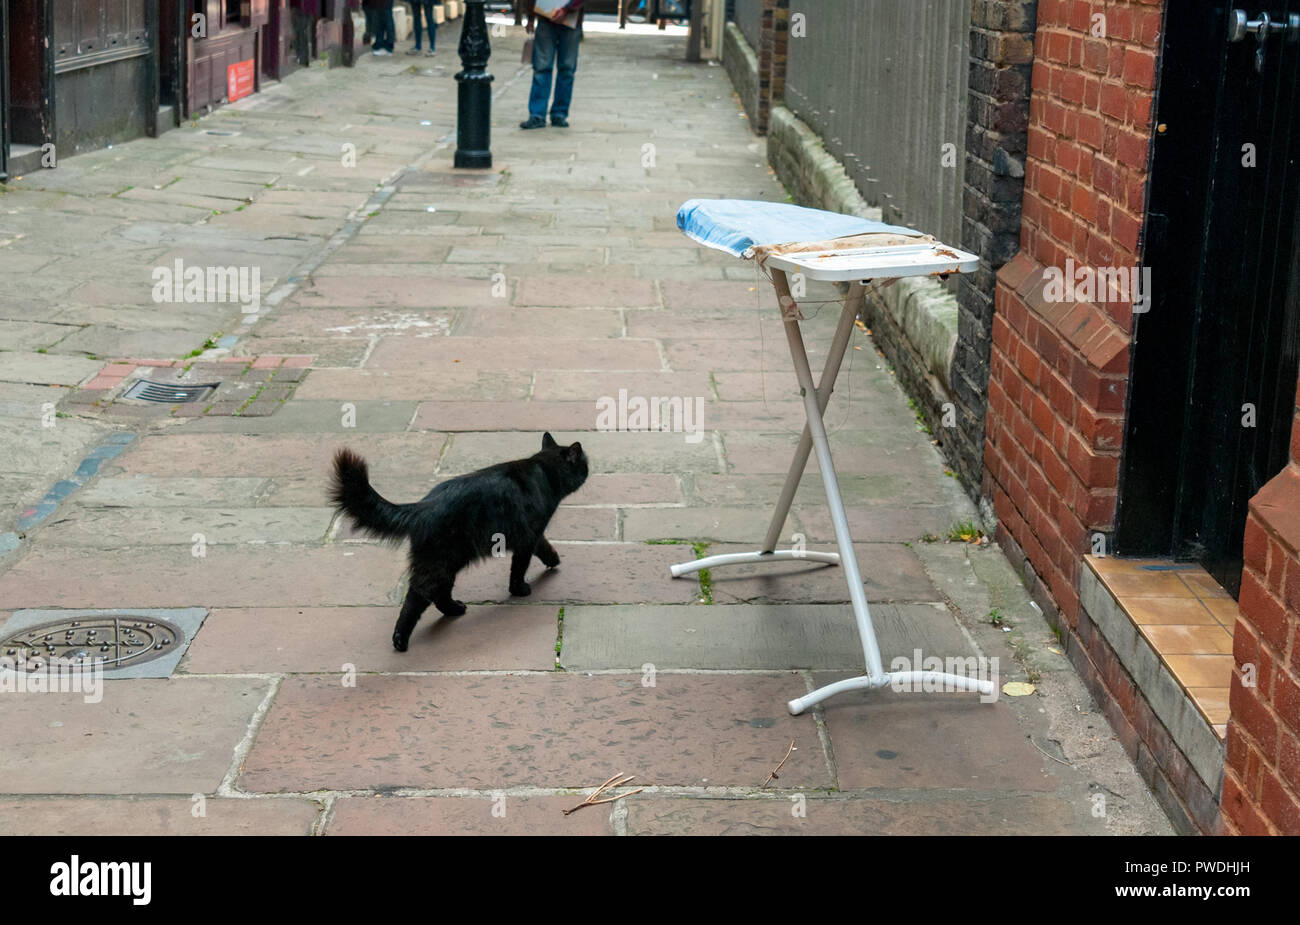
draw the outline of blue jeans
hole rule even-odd
[[[435,49],[436,31],[436,25],[433,12],[433,0],[410,0],[410,5],[412,12],[414,35],[414,48],[418,50],[421,48],[421,11],[423,11],[424,20],[427,25],[428,37],[428,48],[431,52]]]
[[[395,24],[393,11],[391,7],[384,9],[375,10],[376,22],[372,47],[376,50],[386,50],[390,52],[394,51],[395,35]]]
[[[551,96],[553,70],[557,71],[554,80],[554,98],[549,109],[552,119],[559,117],[567,118],[570,106],[577,63],[580,35],[577,29],[554,23],[540,16],[536,23],[532,56],[533,78],[529,102],[530,117],[546,118],[548,101]]]

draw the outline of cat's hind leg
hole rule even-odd
[[[540,561],[549,569],[556,568],[560,562],[560,558],[554,549],[544,536],[536,544],[535,554]]]
[[[393,647],[401,653],[407,650],[410,636],[420,617],[430,604],[430,600],[412,588],[408,590],[392,635]]]
[[[464,603],[451,597],[451,593],[454,582],[454,575],[434,584],[431,589],[433,603],[443,615],[450,617],[459,617],[466,613],[466,607]]]
[[[519,548],[514,549],[512,556],[509,589],[511,595],[518,596],[527,596],[531,594],[531,585],[523,579],[534,553],[534,544],[521,544]]]

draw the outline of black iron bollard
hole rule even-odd
[[[485,17],[485,0],[468,0],[458,51],[464,69],[455,75],[458,86],[457,146],[453,166],[460,168],[489,168],[493,165],[490,144],[491,94],[492,75],[485,70],[491,52]]]

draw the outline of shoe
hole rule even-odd
[[[421,54],[421,50],[418,46],[410,49],[405,53],[409,56],[413,56]]]
[[[384,49],[375,49],[372,54],[375,56],[387,56],[391,55],[391,52]]]
[[[545,127],[546,121],[543,117],[535,116],[530,116],[528,119],[520,123],[520,128],[526,130],[537,129]]]
[[[430,49],[425,53],[427,57],[434,57],[435,53],[433,49]]]
[[[552,126],[564,128],[570,127],[566,117],[562,116],[552,116],[551,121]]]

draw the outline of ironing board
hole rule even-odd
[[[682,204],[677,216],[678,227],[696,242],[748,259],[756,259],[771,273],[807,419],[761,549],[757,551],[716,555],[670,566],[673,578],[732,564],[797,560],[839,564],[843,569],[864,655],[866,674],[832,683],[788,702],[789,713],[796,714],[836,694],[851,690],[881,688],[892,684],[941,685],[940,689],[992,694],[992,682],[934,671],[885,672],[837,480],[823,417],[865,295],[864,284],[874,280],[971,272],[979,265],[977,256],[948,247],[915,230],[851,216],[787,204],[756,201],[696,199]],[[802,273],[807,279],[846,282],[850,285],[819,383],[814,383],[799,323],[803,318],[790,290],[788,273]],[[838,553],[776,548],[810,453],[816,452],[836,537]]]

